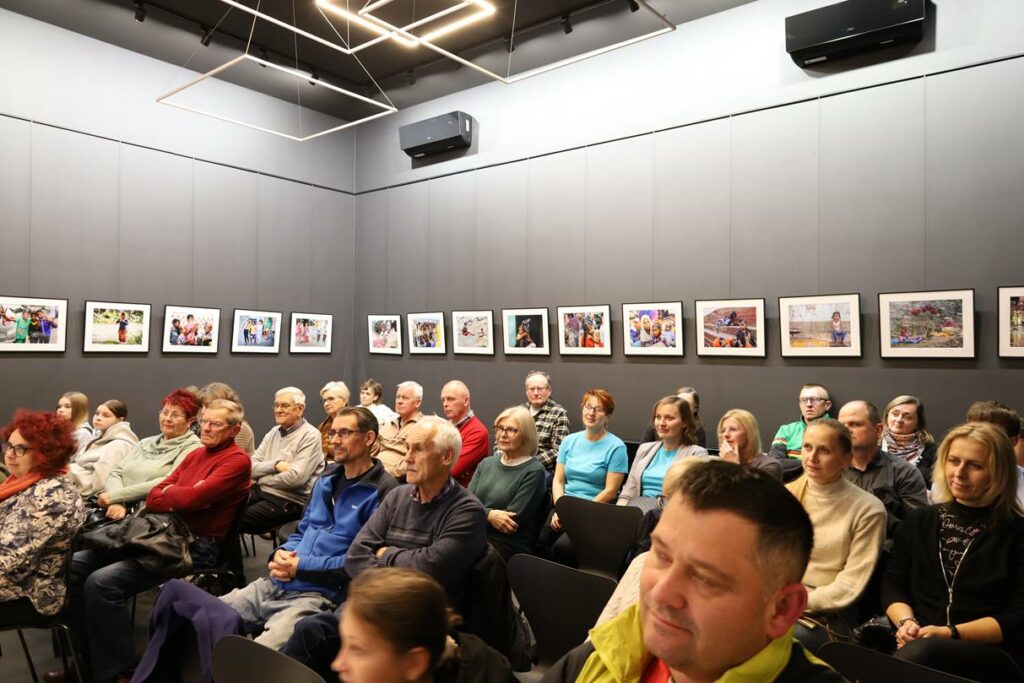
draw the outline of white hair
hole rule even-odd
[[[279,398],[282,396],[286,395],[290,396],[297,405],[306,406],[306,398],[304,392],[297,388],[289,386],[278,390],[275,394],[275,399]]]
[[[328,381],[320,391],[320,397],[323,398],[328,392],[337,392],[344,396],[346,401],[348,401],[351,395],[348,386],[342,381]]]
[[[397,385],[397,390],[408,389],[413,391],[414,398],[418,400],[422,400],[424,391],[422,386],[418,383],[413,381],[406,381]]]
[[[445,419],[436,415],[425,416],[419,420],[419,425],[431,429],[431,439],[436,453],[442,454],[449,450],[454,454],[451,465],[453,469],[460,454],[462,446],[462,440],[460,432],[452,423]]]

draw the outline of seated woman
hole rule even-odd
[[[115,399],[100,404],[94,414],[93,425],[97,432],[96,436],[70,466],[70,476],[83,497],[90,497],[101,491],[110,472],[122,462],[139,440],[126,420],[128,412],[125,403]]]
[[[62,609],[66,595],[65,576],[67,555],[75,534],[86,517],[83,502],[72,482],[63,473],[76,447],[70,423],[54,413],[18,412],[12,421],[0,431],[5,464],[11,475],[0,487],[0,627],[18,624],[42,623]]]
[[[731,409],[724,414],[717,425],[720,445],[719,456],[725,460],[763,470],[780,481],[782,480],[782,467],[779,460],[762,452],[762,444],[757,420],[750,412],[740,409]]]
[[[322,449],[325,459],[329,462],[333,462],[333,449],[329,435],[333,421],[339,411],[348,405],[350,397],[350,392],[346,384],[342,381],[330,381],[325,384],[320,393],[326,416],[318,427],[322,437]]]
[[[677,388],[675,394],[688,402],[690,407],[697,430],[696,444],[705,448],[707,447],[706,436],[706,432],[700,416],[700,399],[697,389],[687,386]],[[652,421],[641,438],[641,443],[647,443],[660,440]]]
[[[371,411],[377,419],[379,424],[383,425],[397,417],[397,413],[389,407],[381,403],[383,388],[379,382],[372,378],[363,382],[360,388],[360,405]]]
[[[643,444],[639,447],[631,469],[617,501],[618,505],[632,505],[646,509],[657,507],[656,500],[661,496],[665,474],[673,463],[682,458],[708,454],[705,448],[696,445],[696,424],[687,401],[678,396],[667,396],[654,404],[652,420],[659,440]]]
[[[56,413],[70,422],[73,429],[73,436],[76,441],[76,451],[73,460],[85,449],[89,442],[95,438],[96,434],[88,422],[89,412],[89,404],[88,397],[81,392],[74,391],[63,394],[57,402]]]
[[[241,406],[243,405],[237,392],[230,386],[222,382],[211,382],[200,388],[197,392],[201,410],[216,400],[226,400]],[[251,457],[256,447],[254,432],[248,422],[243,420],[240,426],[239,432],[235,439],[236,444]],[[191,429],[196,436],[200,436],[200,426],[198,420],[192,424]]]
[[[1011,658],[1024,670],[1024,519],[1016,498],[1017,476],[1013,452],[1007,437],[997,428],[987,423],[971,423],[951,429],[939,447],[935,478],[935,505],[910,511],[897,529],[893,551],[885,569],[881,590],[888,617],[896,627],[897,657],[978,681],[1020,681]]]
[[[876,497],[860,489],[845,478],[845,471],[852,460],[852,438],[848,429],[833,418],[823,417],[806,426],[802,447],[803,476],[785,485],[806,510],[814,526],[814,545],[803,580],[808,592],[807,614],[796,627],[796,635],[807,648],[814,651],[828,640],[827,630],[839,638],[847,638],[858,618],[856,602],[867,586],[877,562],[885,535],[886,513],[884,506]]]
[[[176,389],[165,397],[159,415],[160,434],[145,438],[136,445],[122,462],[107,477],[103,491],[97,496],[97,503],[106,509],[107,517],[116,520],[124,518],[129,507],[145,499],[153,487],[161,481],[182,462],[187,454],[201,446],[200,439],[193,434],[190,428],[198,411],[198,399],[193,393],[185,389]]]
[[[449,607],[443,587],[427,575],[411,569],[394,567],[365,571],[351,583],[339,626],[341,646],[331,668],[343,683],[515,683],[516,679],[507,660],[475,636],[454,630],[460,619]]]
[[[615,406],[613,397],[605,389],[590,389],[584,395],[581,404],[585,430],[568,435],[560,444],[552,486],[552,495],[554,504],[564,495],[580,497],[604,503],[615,501],[628,469],[628,458],[624,442],[608,431],[607,427]],[[538,542],[538,548],[546,553],[563,533],[557,513],[552,512],[547,524],[542,528]],[[554,553],[563,562],[573,564],[573,559],[567,539],[563,539]]]
[[[481,460],[467,488],[483,503],[488,523],[488,541],[505,560],[518,553],[531,553],[544,509],[546,495],[545,468],[535,456],[538,444],[538,437],[534,421],[528,410],[520,405],[503,411],[494,422],[496,450],[501,454]]]
[[[895,457],[899,457],[918,467],[925,481],[926,487],[931,488],[932,480],[932,470],[935,462],[936,446],[934,439],[928,431],[923,403],[915,396],[901,395],[890,401],[885,410],[885,428],[883,432],[881,449]]]

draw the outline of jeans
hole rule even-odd
[[[248,585],[222,596],[221,600],[236,610],[241,616],[248,632],[261,634],[254,640],[262,645],[276,650],[283,646],[291,635],[297,622],[308,616],[332,609],[336,606],[324,595],[314,592],[300,592],[283,590],[266,578],[259,578]]]
[[[339,631],[340,607],[333,612],[324,612],[304,618],[296,624],[294,631],[280,651],[318,673],[326,681],[332,681],[338,676],[330,670],[330,666],[340,650],[341,642]]]

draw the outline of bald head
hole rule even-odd
[[[441,394],[441,399],[444,413],[447,419],[456,424],[462,420],[470,412],[470,393],[466,384],[458,380],[453,380],[444,385]]]

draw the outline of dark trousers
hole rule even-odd
[[[998,647],[974,641],[956,640],[921,639],[912,641],[896,652],[895,656],[900,659],[983,683],[1013,683],[1021,680],[1021,673],[1011,656]]]
[[[241,532],[247,534],[259,534],[268,532],[288,522],[300,519],[303,511],[302,505],[278,496],[267,493],[254,485],[250,490],[247,506],[241,521]]]
[[[340,650],[341,642],[339,630],[340,607],[332,612],[322,612],[304,618],[297,623],[292,634],[280,651],[318,673],[326,681],[334,681],[338,676],[330,670],[330,666]]]
[[[10,601],[0,602],[0,628],[43,626],[49,623],[54,618],[39,613],[28,598],[23,597]]]

